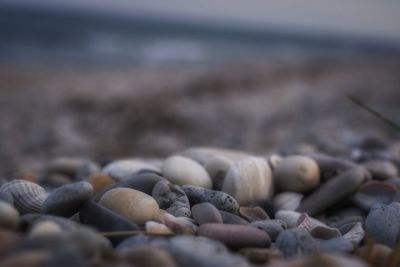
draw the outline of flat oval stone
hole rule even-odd
[[[371,238],[377,243],[386,245],[392,247],[396,244],[397,239],[400,233],[400,204],[393,202],[392,204],[388,205],[380,203],[375,204],[371,209],[366,219],[365,224],[365,228],[368,235]]]
[[[272,196],[273,188],[273,183],[271,170],[265,159],[257,157],[248,157],[234,163],[229,170],[225,178],[222,189],[225,192],[231,195],[238,201],[240,205],[245,205],[269,198]]]
[[[80,207],[79,214],[79,219],[82,224],[89,225],[96,228],[98,231],[103,232],[128,231],[139,230],[141,229],[134,223],[128,220],[107,208],[104,207],[90,200]],[[114,237],[109,237],[110,241],[115,245],[119,243],[124,240],[128,236],[112,236]]]
[[[293,211],[297,209],[301,202],[304,196],[303,194],[295,192],[283,192],[276,195],[275,196],[273,200],[273,204],[275,209],[278,210],[291,210]]]
[[[366,171],[361,168],[353,168],[330,180],[322,184],[320,187],[305,198],[300,205],[297,210],[301,212],[305,212],[312,216],[317,214],[336,204],[342,200],[346,198],[356,191],[361,184],[366,180]]]
[[[94,173],[89,177],[87,181],[92,185],[94,193],[95,194],[111,186],[117,182],[110,176],[106,174],[100,173]]]
[[[317,255],[320,251],[319,242],[315,239],[304,229],[289,229],[281,232],[278,237],[276,241],[276,246],[280,249],[282,253],[285,258],[293,258],[310,255]]]
[[[264,220],[270,219],[267,213],[261,208],[257,206],[255,207],[240,207],[239,212],[240,215],[248,221],[250,222]]]
[[[320,181],[319,168],[316,162],[310,158],[305,156],[290,156],[285,158],[280,162],[277,165],[274,170],[273,177],[278,189],[284,191],[307,192],[313,189],[318,185]]]
[[[398,172],[397,168],[393,163],[389,161],[379,160],[371,160],[364,163],[363,162],[363,166],[371,173],[373,179],[382,180],[386,180],[398,176]]]
[[[104,167],[102,170],[102,172],[113,177],[117,181],[122,181],[128,179],[137,174],[141,171],[146,170],[151,170],[155,172],[160,173],[160,169],[154,165],[141,160],[131,159],[124,160],[120,160],[112,162]]]
[[[6,202],[2,201],[0,201],[0,228],[4,228],[13,230],[17,227],[19,219],[19,214],[17,210],[10,204]]]
[[[270,237],[272,241],[275,241],[278,236],[281,232],[287,228],[287,226],[285,222],[281,220],[277,219],[273,219],[275,220],[268,220],[256,221],[249,224],[249,226],[257,228],[266,232]]]
[[[214,190],[222,190],[223,183],[227,173],[234,162],[232,159],[220,155],[216,155],[209,158],[205,163],[204,167],[210,176],[212,180]]]
[[[206,202],[198,204],[197,204],[192,207],[192,216],[198,224],[211,223],[223,223],[223,220],[221,215],[219,211],[215,206],[210,203]]]
[[[208,224],[202,224],[198,229],[197,234],[201,236],[206,236],[206,237],[218,240],[233,249],[237,249],[245,247],[269,247],[271,244],[271,240],[268,234],[265,232],[256,228],[242,225],[224,224],[206,223]]]
[[[116,188],[109,191],[103,195],[100,201],[100,204],[108,208],[131,221],[132,222],[141,225],[148,221],[153,220],[157,220],[159,216],[160,212],[157,202],[150,196],[146,194],[136,190],[127,188]]]
[[[234,213],[239,213],[239,205],[235,198],[234,198],[228,194],[221,191],[210,190],[197,186],[185,185],[180,187],[185,193],[189,199],[191,206],[196,204],[205,202],[209,202],[214,205],[217,209],[226,211]]]
[[[191,185],[198,186],[210,189],[212,188],[212,182],[210,177],[204,168],[204,167],[192,159],[180,156],[171,156],[164,161],[162,168],[162,172],[164,177],[174,184],[181,185]]]
[[[78,212],[79,208],[91,197],[93,192],[93,188],[91,184],[87,182],[79,182],[75,183],[72,183],[58,188],[51,192],[45,200],[42,206],[41,212],[43,213],[57,215],[65,217],[69,217]]]
[[[221,210],[219,210],[220,213],[222,217],[224,225],[225,224],[233,224],[244,225],[248,225],[249,223],[248,221],[242,218],[241,217],[229,212]]]

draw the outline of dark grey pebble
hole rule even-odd
[[[141,235],[132,236],[127,238],[116,246],[116,250],[122,252],[129,249],[142,246],[150,243],[151,238],[149,236],[139,234]]]
[[[353,244],[348,240],[340,236],[341,237],[336,237],[331,239],[325,240],[320,240],[320,250],[324,252],[332,252],[349,253],[353,252],[354,248]]]
[[[283,230],[287,229],[286,221],[285,223],[284,221],[277,219],[273,219],[275,220],[268,220],[256,221],[249,224],[249,226],[257,228],[266,232],[270,237],[272,241],[275,241],[278,236]]]
[[[223,223],[223,219],[220,212],[219,211],[215,206],[210,203],[206,202],[202,203],[200,203],[193,206],[192,209],[192,216],[198,224],[211,223]]]
[[[125,231],[140,230],[140,228],[135,224],[127,220],[119,215],[108,209],[92,201],[88,201],[79,209],[79,218],[81,223],[95,227],[98,231],[102,232],[121,231]],[[115,245],[119,243],[128,237],[123,235],[121,236],[115,236],[109,237],[109,240]]]
[[[86,159],[72,158],[59,158],[54,160],[45,166],[44,177],[42,177],[42,181],[44,181],[50,176],[54,174],[60,174],[65,175],[73,179],[83,179],[90,176],[92,174],[100,171],[100,166],[94,162]]]
[[[239,210],[239,205],[237,201],[233,197],[228,194],[221,191],[216,191],[197,186],[187,185],[183,185],[185,186],[181,186],[182,189],[186,194],[189,199],[191,206],[196,204],[205,202],[209,202],[214,205],[217,209],[237,214]]]
[[[245,225],[249,224],[249,222],[239,216],[229,212],[221,210],[219,210],[220,213],[222,217],[224,225],[225,224],[234,224]]]
[[[107,188],[95,195],[94,199],[97,203],[105,193],[110,190],[116,188],[129,188],[134,189],[140,191],[149,195],[152,195],[152,191],[154,187],[159,181],[164,180],[166,179],[154,173],[146,173],[144,174],[137,174],[133,175],[130,177]]]
[[[185,193],[178,185],[174,185],[166,180],[161,180],[154,185],[152,192],[152,196],[157,202],[160,208],[165,210],[171,214],[177,217],[191,217],[190,205],[189,200]]]
[[[373,239],[375,242],[386,245],[392,247],[395,245],[400,233],[400,203],[396,202],[391,203],[393,204],[388,205],[380,203],[375,204],[371,209],[366,219],[365,224],[365,229],[369,237]]]
[[[322,212],[336,204],[345,199],[355,192],[365,180],[367,175],[365,169],[361,168],[354,168],[344,172],[340,175],[325,182],[313,192],[304,199],[301,203],[297,210],[297,211],[301,212],[305,212],[312,216]]]
[[[314,239],[307,230],[303,229],[289,229],[281,232],[278,237],[276,241],[276,246],[282,253],[285,258],[294,258],[303,256],[316,255],[320,252],[320,249],[318,240]]]
[[[45,200],[42,206],[41,212],[47,214],[51,214],[65,217],[69,217],[73,215],[78,212],[79,208],[92,196],[93,192],[93,188],[91,184],[87,182],[78,182],[76,183],[72,183],[58,188],[49,194]]]

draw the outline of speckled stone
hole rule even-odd
[[[211,223],[223,223],[223,220],[221,215],[219,211],[215,206],[210,203],[206,202],[198,204],[197,204],[192,207],[192,216],[198,224]]]
[[[386,245],[391,247],[394,246],[400,233],[400,203],[394,202],[389,205],[378,203],[373,206],[370,211],[366,219],[365,224],[365,228],[368,235],[371,238],[377,243]]]
[[[204,168],[204,167],[195,161],[189,158],[184,157],[175,155],[168,158],[164,161],[162,168],[162,173],[164,177],[174,184],[181,185],[191,185],[198,186],[210,189],[212,188],[212,183],[211,179],[209,175]]]
[[[226,211],[234,213],[238,213],[239,209],[239,205],[237,201],[233,197],[226,193],[220,191],[216,191],[207,189],[197,186],[186,185],[181,187],[181,188],[186,194],[189,199],[191,206],[196,204],[205,202],[209,202],[214,205],[217,209]]]
[[[340,175],[322,184],[320,187],[305,198],[300,205],[297,210],[301,212],[305,212],[312,216],[320,213],[330,207],[346,198],[355,192],[366,179],[367,174],[365,170],[361,168],[354,168],[344,172]]]
[[[100,204],[108,208],[129,220],[134,223],[141,225],[148,221],[153,220],[157,220],[159,216],[160,212],[157,202],[150,196],[146,194],[136,190],[127,188],[116,188],[111,190],[104,194],[100,201]]]
[[[281,220],[277,219],[273,219],[275,220],[268,220],[256,221],[249,224],[249,226],[257,228],[266,232],[270,237],[272,241],[275,241],[278,236],[281,232],[287,228],[287,226],[285,222]]]
[[[171,184],[168,180],[160,180],[154,187],[151,194],[158,204],[160,208],[165,210],[175,216],[178,217],[184,216],[189,217],[191,216],[190,205],[189,200],[185,193],[179,186]]]
[[[78,212],[79,208],[91,197],[93,192],[93,188],[91,184],[87,182],[77,182],[60,187],[53,191],[49,195],[45,200],[42,206],[41,212],[43,213],[57,215],[65,217],[69,217]]]
[[[271,170],[265,159],[258,157],[247,157],[234,163],[229,170],[224,180],[222,191],[223,191],[231,195],[238,201],[240,205],[247,205],[261,200],[271,198],[273,191],[273,182]]]
[[[225,224],[207,223],[200,226],[197,232],[198,235],[218,240],[233,249],[237,249],[245,247],[269,247],[271,244],[271,240],[269,236],[266,232],[253,227],[241,225]]]
[[[319,184],[320,180],[319,168],[316,162],[310,158],[305,156],[290,156],[285,158],[280,162],[276,166],[273,173],[274,180],[278,189],[284,191],[307,192],[313,189]]]

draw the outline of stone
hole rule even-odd
[[[116,213],[107,208],[100,205],[92,201],[88,201],[79,209],[79,219],[81,223],[91,226],[97,229],[98,231],[103,232],[131,231],[140,230],[140,228],[134,223],[128,220]],[[123,241],[128,236],[112,236],[108,239],[115,245]]]
[[[135,266],[158,267],[162,266],[165,267],[177,267],[177,266],[173,258],[165,251],[160,249],[153,246],[146,245],[144,246],[138,247],[125,250],[121,255],[123,260],[131,265]]]
[[[319,168],[320,172],[320,179],[323,183],[324,182],[330,179],[339,175],[345,171],[350,170],[348,169],[358,168],[358,165],[350,161],[335,157],[322,154],[309,154],[306,156],[314,160],[317,164]]]
[[[315,239],[304,229],[289,229],[281,232],[278,237],[276,241],[276,246],[282,253],[285,258],[295,258],[303,256],[307,256],[316,255],[320,252],[319,242]]]
[[[300,229],[304,229],[311,233],[312,236],[316,238],[323,239],[330,239],[332,238],[341,236],[341,234],[339,230],[335,228],[330,227],[325,224],[314,218],[312,218],[305,213],[302,213],[297,222],[297,228]]]
[[[65,233],[67,242],[72,245],[72,247],[77,249],[85,258],[91,258],[96,255],[111,248],[112,248],[111,242],[106,238],[91,229],[84,227],[77,229]]]
[[[293,211],[297,209],[301,202],[304,196],[303,194],[295,192],[283,192],[276,195],[275,196],[273,200],[273,204],[275,209],[278,210],[291,210]]]
[[[397,167],[393,163],[389,161],[379,160],[371,160],[364,163],[363,162],[363,166],[371,173],[373,179],[380,180],[386,180],[398,176],[398,171]]]
[[[246,248],[241,250],[238,252],[250,262],[256,264],[265,264],[270,262],[273,261],[281,260],[282,259],[282,255],[280,251],[276,249],[264,248]]]
[[[116,183],[116,181],[110,176],[106,174],[101,173],[97,172],[99,173],[94,173],[88,177],[87,181],[92,185],[93,189],[93,193],[95,194],[99,192],[100,192]]]
[[[193,147],[195,148],[190,148],[180,152],[179,155],[187,157],[192,159],[204,166],[208,159],[209,160],[211,157],[216,156],[221,156],[232,160],[235,161],[249,156],[250,155],[246,153],[241,151],[228,149],[219,148],[211,147]]]
[[[242,225],[225,224],[211,223],[201,224],[196,234],[218,240],[233,249],[238,249],[246,247],[269,247],[271,244],[271,240],[269,236],[266,232],[253,227]]]
[[[285,158],[280,162],[276,166],[273,173],[274,181],[278,189],[282,191],[291,191],[298,192],[302,193],[311,191],[319,184],[320,180],[319,168],[316,162],[310,158],[305,156],[290,156]]]
[[[70,231],[75,230],[81,227],[81,225],[71,220],[59,216],[40,214],[27,214],[20,216],[19,225],[18,224],[18,229],[22,231],[27,231],[35,226],[35,225],[44,221],[50,221],[56,224],[64,231]]]
[[[161,245],[163,249],[167,250],[173,257],[179,266],[204,267],[233,267],[231,266],[240,267],[250,267],[244,258],[229,252],[224,245],[217,241],[203,237],[187,236],[179,236],[171,238],[167,243]]]
[[[0,191],[0,201],[6,202],[7,203],[13,205],[14,202],[13,197],[11,194],[12,193]]]
[[[173,231],[167,226],[163,224],[152,221],[148,221],[145,225],[146,233],[152,235],[172,235],[173,233]]]
[[[18,224],[19,218],[19,214],[17,210],[10,204],[6,202],[2,201],[0,201],[0,228],[4,228],[12,230],[16,229]]]
[[[255,207],[240,207],[239,212],[240,215],[248,221],[250,222],[264,220],[270,219],[267,213],[261,208],[257,206]]]
[[[171,184],[168,180],[160,180],[154,187],[151,194],[158,204],[160,208],[165,210],[173,215],[177,217],[185,216],[186,217],[191,217],[190,205],[189,200],[185,193],[179,186]]]
[[[227,157],[219,155],[214,155],[216,156],[212,156],[205,162],[204,167],[210,176],[212,180],[214,190],[222,190],[223,183],[227,173],[234,162],[233,160]]]
[[[239,211],[239,205],[235,198],[226,193],[219,191],[211,190],[197,186],[185,185],[181,187],[187,196],[189,200],[191,205],[195,205],[196,204],[205,202],[209,202],[214,205],[217,209],[227,211],[227,212],[238,213]]]
[[[220,213],[222,217],[224,225],[225,224],[231,224],[248,225],[249,223],[249,222],[241,217],[232,213],[221,210],[219,210]]]
[[[344,172],[340,175],[322,184],[319,188],[314,191],[304,199],[296,211],[305,212],[312,216],[317,214],[329,208],[353,194],[367,178],[366,177],[367,175],[365,170],[361,168],[354,168]]]
[[[294,211],[282,210],[276,213],[274,217],[277,219],[281,220],[285,222],[287,226],[287,228],[292,228],[297,227],[297,223],[302,214],[298,212]]]
[[[208,189],[212,189],[212,183],[211,179],[209,175],[204,168],[204,167],[195,161],[189,158],[184,157],[175,155],[168,158],[164,161],[162,168],[162,173],[164,177],[174,184],[181,185],[191,185],[203,187]]]
[[[321,251],[324,252],[328,252],[333,253],[331,252],[344,253],[349,253],[353,252],[354,248],[352,242],[345,238],[340,236],[341,237],[337,237],[325,240],[321,240],[319,246]]]
[[[99,172],[100,168],[97,164],[89,160],[80,158],[58,158],[48,163],[45,167],[45,176],[47,177],[53,174],[60,174],[68,176],[74,179],[82,179],[88,177],[95,172]]]
[[[6,229],[1,229],[0,227],[0,241],[1,239],[0,246],[0,258],[2,259],[13,251],[22,238],[19,233]]]
[[[77,250],[77,249],[70,246],[66,247],[62,247],[54,249],[51,254],[50,257],[41,264],[41,267],[51,267],[55,266],[60,267],[68,267],[72,266],[77,267],[83,267],[87,266],[86,261],[82,255]]]
[[[43,203],[41,210],[42,213],[49,214],[57,215],[65,217],[69,217],[73,215],[78,212],[79,208],[83,205],[83,203],[90,199],[93,193],[93,188],[91,184],[87,182],[79,182],[75,183],[72,183],[58,188],[51,192],[48,196]]]
[[[277,219],[273,219],[275,220],[268,220],[256,221],[249,224],[249,226],[257,228],[266,232],[270,237],[272,241],[275,241],[278,236],[283,230],[287,229],[286,221],[285,223],[284,221]]]
[[[202,203],[200,203],[193,206],[192,209],[192,216],[199,225],[206,223],[223,223],[223,220],[221,215],[219,211],[215,206],[210,203],[206,202]]]
[[[120,160],[112,162],[104,167],[102,170],[102,172],[113,177],[117,181],[121,181],[126,180],[137,174],[141,171],[146,170],[151,170],[155,172],[160,173],[160,169],[154,165],[150,163],[146,162],[142,160],[130,159]]]
[[[52,235],[51,234],[63,233],[62,232],[62,230],[60,226],[59,225],[52,221],[43,221],[34,225],[30,231],[29,232],[29,236]]]
[[[176,217],[162,210],[161,210],[160,214],[159,221],[171,229],[174,233],[179,234],[193,235],[195,234],[197,230],[197,226],[195,224],[193,220],[187,217]]]
[[[367,233],[369,238],[372,238],[374,242],[392,247],[395,245],[400,233],[400,204],[393,202],[392,204],[388,205],[380,203],[375,204],[370,210],[365,222],[365,229]]]
[[[270,167],[269,166],[265,159],[257,157],[247,157],[234,163],[229,170],[225,178],[222,188],[223,191],[232,196],[238,201],[240,205],[247,205],[264,199],[268,199],[272,196],[273,190],[273,181]]]
[[[398,191],[396,187],[390,184],[378,181],[369,181],[361,186],[358,190],[352,197],[352,202],[359,208],[367,212],[368,212],[375,203],[379,203],[390,204],[393,200],[395,196]]]
[[[141,234],[137,234],[139,235],[136,235],[128,237],[123,241],[116,246],[116,251],[122,253],[128,250],[146,245],[150,244],[150,241],[151,237],[147,235]]]
[[[26,251],[16,254],[14,254],[10,255],[2,260],[2,267],[41,267],[48,260],[50,256],[48,251]]]
[[[145,224],[145,222],[152,220],[157,220],[159,216],[160,212],[157,202],[150,196],[146,194],[136,190],[127,188],[115,188],[105,193],[100,200],[100,204],[110,209],[125,218],[134,223],[141,225]]]

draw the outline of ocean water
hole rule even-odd
[[[384,54],[399,53],[400,49],[385,44],[368,42],[364,40],[352,40],[328,36],[314,36],[310,34],[296,34],[269,29],[264,30],[240,29],[218,25],[191,24],[183,21],[165,21],[161,19],[140,17],[114,17],[97,14],[91,14],[67,12],[50,10],[36,10],[2,6],[0,10],[0,61],[6,62],[33,63],[79,64],[132,64],[136,65],[169,64],[201,64],[259,59],[263,58],[303,58],[311,55],[322,56],[348,56],[362,53],[369,54]]]

